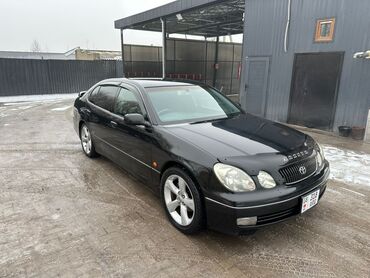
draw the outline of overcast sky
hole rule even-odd
[[[114,20],[118,19],[150,9],[174,1],[172,0],[0,0],[0,50],[29,51],[34,40],[38,41],[43,51],[58,52],[63,52],[69,49],[79,46],[83,48],[97,49],[120,50],[120,40],[119,31],[114,28]],[[125,31],[126,43],[161,45],[160,35],[146,32],[130,31]]]

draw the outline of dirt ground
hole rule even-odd
[[[252,236],[234,237],[208,231],[195,236],[185,236],[173,228],[167,220],[158,198],[145,187],[105,158],[90,160],[82,153],[78,138],[72,127],[72,99],[66,100],[0,104],[0,277],[7,277],[184,277],[370,277],[370,145],[317,133],[311,133],[324,147],[332,166],[332,176],[325,195],[318,206],[297,218],[260,230]]]

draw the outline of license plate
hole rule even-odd
[[[318,203],[320,190],[318,190],[314,192],[307,195],[303,197],[302,196],[302,200],[301,213],[303,213],[313,207]]]

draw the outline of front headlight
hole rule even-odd
[[[214,164],[214,171],[216,175],[219,180],[225,187],[231,191],[236,192],[246,192],[255,190],[256,186],[252,178],[247,174],[243,171],[235,167],[220,163]]]
[[[276,183],[272,176],[266,172],[262,171],[260,171],[257,177],[261,186],[267,189],[270,189],[275,187],[276,185]]]

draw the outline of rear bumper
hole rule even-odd
[[[253,203],[253,205],[249,205],[244,202],[240,204],[236,203],[232,205],[227,204],[227,200],[223,201],[205,197],[205,199],[207,218],[207,224],[209,228],[223,233],[237,235],[248,233],[248,231],[276,223],[283,221],[289,218],[300,214],[301,211],[302,197],[315,191],[320,189],[320,200],[324,193],[325,193],[327,180],[329,175],[329,168],[327,165],[319,174],[315,176],[314,180],[310,179],[309,184],[305,183],[295,185],[295,187],[301,189],[296,191],[294,196],[290,195],[271,202],[262,202],[259,204]],[[244,218],[246,217],[257,217],[257,221],[256,225],[248,226],[237,226],[237,218]]]

